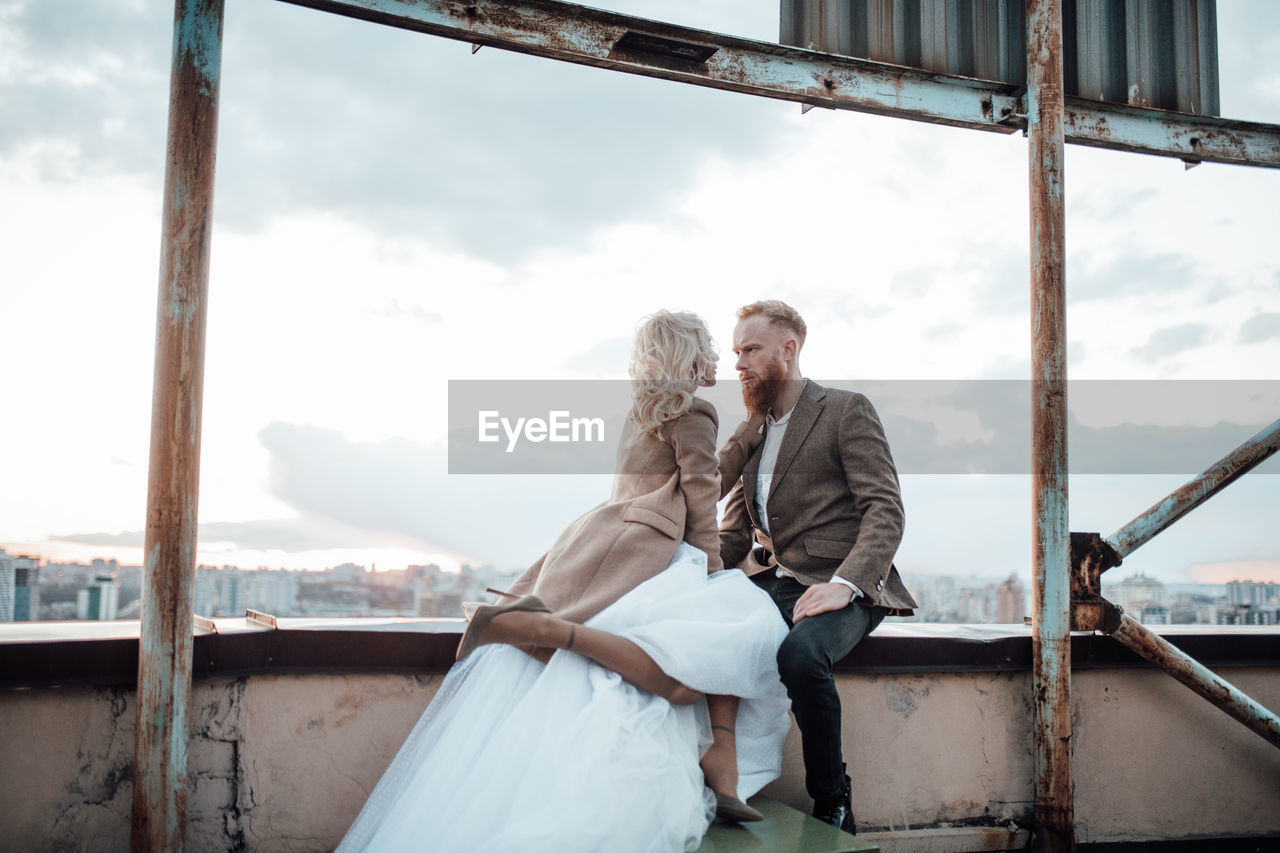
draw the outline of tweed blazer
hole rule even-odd
[[[708,572],[722,569],[715,506],[730,484],[736,482],[750,453],[763,439],[744,422],[716,456],[718,418],[713,405],[696,396],[689,411],[661,427],[661,437],[641,434],[629,421],[622,435],[610,498],[571,523],[546,553],[517,579],[508,591],[514,595],[537,594],[558,616],[581,624],[635,587],[665,570],[682,539],[708,554]]]
[[[787,424],[771,482],[767,507],[770,536],[764,535],[756,510],[756,483],[760,465],[760,451],[753,451],[731,493],[720,529],[720,554],[724,566],[739,566],[750,575],[781,565],[805,585],[827,582],[835,575],[858,586],[870,602],[908,616],[917,604],[904,586],[892,561],[904,530],[904,512],[896,470],[880,420],[870,401],[861,394],[823,387],[807,379]]]

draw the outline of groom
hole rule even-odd
[[[814,800],[813,816],[854,833],[849,779],[841,755],[841,707],[831,669],[888,615],[910,615],[916,604],[891,563],[903,532],[904,517],[897,474],[881,424],[871,403],[861,394],[822,387],[802,377],[797,359],[806,337],[806,324],[795,310],[778,300],[764,300],[740,308],[733,341],[744,399],[750,412],[765,413],[764,441],[753,451],[741,478],[730,494],[720,530],[721,556],[726,567],[739,566],[772,597],[791,629],[778,652],[778,665],[801,734],[807,791]]]

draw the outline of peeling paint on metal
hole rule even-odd
[[[221,64],[222,10],[221,4],[211,4],[205,0],[179,0],[175,12],[175,24],[172,63],[174,68],[187,64],[196,72],[198,91],[202,96],[211,97],[215,95],[220,77]]]

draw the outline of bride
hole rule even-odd
[[[712,818],[758,820],[761,816],[743,802],[779,774],[789,706],[774,660],[787,629],[772,601],[738,570],[723,571],[719,556],[715,503],[738,478],[752,448],[761,441],[758,421],[743,422],[716,458],[716,409],[693,392],[713,383],[716,357],[706,325],[697,315],[663,310],[644,319],[637,332],[629,370],[634,390],[610,499],[571,524],[542,558],[513,584],[506,604],[477,607],[459,646],[457,661],[346,835],[337,853],[360,851],[686,851],[696,849]]]

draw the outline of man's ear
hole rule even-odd
[[[796,357],[798,350],[798,341],[794,338],[789,338],[784,343],[784,354],[787,360],[792,360]]]

